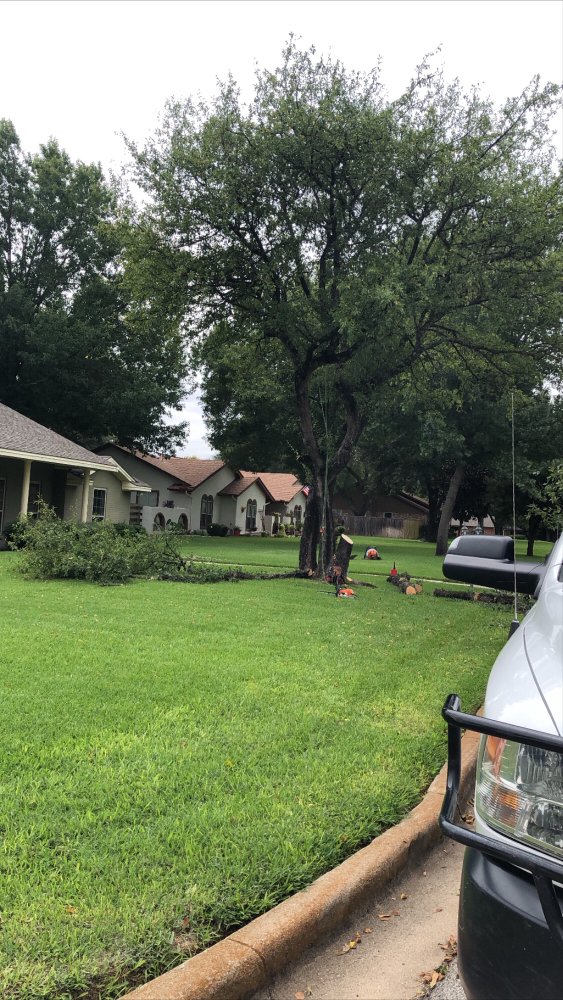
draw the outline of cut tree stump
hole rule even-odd
[[[353,542],[347,535],[342,534],[339,537],[338,543],[326,578],[336,586],[341,586],[345,584],[348,578],[348,568],[351,557]]]

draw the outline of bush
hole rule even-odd
[[[216,536],[225,537],[228,533],[228,526],[216,523],[213,523],[208,526],[207,531],[208,535],[212,536]]]
[[[23,548],[25,544],[24,529],[26,524],[26,520],[17,520],[6,526],[3,531],[2,536],[11,549],[19,549]]]
[[[21,571],[29,577],[44,579],[79,579],[106,585],[123,583],[135,576],[157,575],[181,564],[182,560],[170,536],[165,533],[149,536],[144,529],[129,531],[123,529],[128,527],[101,521],[88,524],[61,521],[50,507],[41,505],[38,517],[20,522],[16,541],[11,543],[13,548],[24,542],[20,565]]]
[[[278,533],[278,537],[285,537],[286,535],[286,528],[285,526],[282,522],[279,526]]]
[[[148,534],[142,524],[132,524],[124,522],[114,524],[113,526],[117,534],[124,537],[138,537],[142,534]]]

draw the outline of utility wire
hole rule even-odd
[[[518,623],[518,608],[517,585],[516,558],[516,512],[515,489],[515,432],[514,409],[514,391],[511,392],[511,425],[512,447],[512,491],[513,525],[514,564],[514,621]]]

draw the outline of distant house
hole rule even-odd
[[[112,457],[126,468],[131,475],[140,477],[150,485],[150,493],[137,496],[132,493],[132,520],[137,519],[148,530],[163,528],[168,524],[178,524],[185,530],[206,530],[211,523],[223,523],[230,531],[250,534],[264,530],[264,522],[267,506],[275,501],[261,474],[236,471],[219,459],[200,459],[176,457],[167,458],[132,452],[114,444],[108,444],[96,449],[98,454]]]
[[[385,535],[396,537],[419,538],[422,526],[427,523],[429,507],[425,499],[403,492],[394,494],[366,495],[359,487],[346,493],[346,495],[336,494],[333,501],[333,513],[336,521],[342,521],[350,533],[364,535]]]
[[[144,483],[131,475],[115,460],[95,454],[7,406],[0,404],[0,533],[20,516],[36,512],[39,497],[53,507],[60,517],[66,520],[88,521],[105,519],[115,522],[129,522],[131,494],[142,494],[149,489]]]
[[[270,534],[274,528],[275,523],[293,524],[299,527],[302,523],[304,518],[308,491],[293,474],[260,472],[253,475],[258,476],[270,494],[272,498],[266,505],[265,512],[265,530]],[[242,473],[247,476],[252,473]]]
[[[265,513],[268,503],[272,502],[273,498],[265,485],[261,475],[243,472],[237,472],[235,478],[217,495],[223,511],[228,519],[228,526],[245,534],[251,534],[255,532],[265,530]]]

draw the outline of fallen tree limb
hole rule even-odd
[[[387,578],[387,581],[397,588],[403,593],[410,596],[414,596],[422,592],[423,589],[421,581],[411,581],[411,577],[408,573],[404,572],[399,574],[395,573],[391,573]]]
[[[438,597],[497,605],[512,606],[514,603],[514,595],[509,593],[489,592],[483,592],[468,590],[454,590],[442,588],[436,588],[433,592],[434,596]],[[518,603],[522,610],[528,610],[532,607],[534,602],[529,597],[525,596],[519,596]]]

